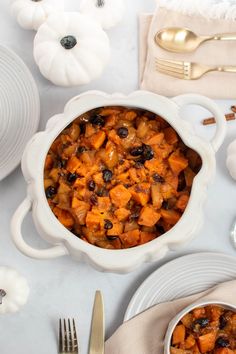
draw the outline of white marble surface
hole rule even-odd
[[[9,226],[11,217],[18,204],[23,200],[26,192],[26,186],[19,168],[2,182],[0,182],[0,264],[14,267],[28,279],[31,290],[29,301],[19,314],[0,316],[0,348],[1,354],[15,353],[52,354],[57,352],[57,322],[59,317],[75,316],[77,323],[81,352],[83,354],[87,353],[89,330],[94,293],[96,289],[101,289],[104,295],[106,311],[106,337],[110,336],[121,323],[127,306],[134,292],[145,278],[162,263],[179,255],[204,250],[218,251],[236,255],[229,241],[229,230],[235,216],[236,185],[229,176],[225,168],[226,148],[228,144],[236,135],[236,122],[230,122],[227,137],[225,143],[217,155],[217,175],[209,189],[208,198],[205,208],[205,225],[194,241],[184,247],[180,252],[169,254],[167,258],[159,263],[146,265],[130,274],[125,275],[103,274],[96,271],[86,264],[79,264],[66,257],[61,259],[46,261],[38,261],[30,259],[20,254],[11,242]],[[138,66],[137,15],[142,11],[151,11],[154,7],[154,0],[127,0],[127,13],[122,24],[109,32],[112,50],[111,62],[100,79],[85,87],[69,89],[55,87],[42,78],[33,60],[32,53],[32,41],[35,33],[25,31],[19,27],[9,14],[9,0],[0,0],[0,43],[7,45],[20,55],[32,71],[39,89],[41,98],[41,118],[40,129],[43,129],[49,117],[58,112],[62,111],[64,105],[68,99],[81,92],[91,89],[98,89],[110,92],[119,91],[128,93],[138,88]],[[214,128],[200,126],[198,119],[209,114],[197,108],[189,108],[184,115],[192,120],[199,133],[209,137],[213,134]],[[47,247],[37,236],[30,215],[24,224],[23,231],[28,242],[39,247]],[[68,10],[78,10],[79,0],[66,1]],[[226,112],[229,108],[232,101],[220,101],[219,103]]]

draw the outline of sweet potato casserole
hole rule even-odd
[[[236,313],[225,309],[219,306],[211,305],[207,306],[197,308],[184,316],[174,330],[172,338],[172,346],[170,352],[172,354],[197,354],[201,353],[216,354],[236,354]]]
[[[62,224],[78,237],[96,246],[109,249],[117,249],[128,248],[144,244],[156,238],[169,230],[177,223],[187,206],[194,177],[199,171],[201,167],[201,160],[198,154],[186,146],[171,126],[162,118],[152,113],[139,109],[134,109],[122,107],[102,107],[88,112],[79,117],[65,129],[61,133],[52,144],[46,158],[44,173],[44,184],[47,200],[54,214]]]

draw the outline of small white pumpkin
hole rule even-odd
[[[95,19],[101,24],[104,29],[108,29],[115,26],[116,25],[122,20],[125,10],[125,4],[124,0],[82,0],[80,7],[80,11],[91,16]]]
[[[232,178],[236,180],[236,140],[235,140],[228,146],[227,153],[226,165]]]
[[[20,26],[26,29],[33,30],[31,29],[37,30],[40,26],[47,18],[51,14],[55,12],[64,10],[64,0],[14,0],[11,6],[12,13],[16,18]]]
[[[25,278],[18,274],[16,270],[6,267],[0,267],[0,315],[7,313],[13,313],[19,311],[20,307],[24,305],[27,302],[29,294],[29,287]]]
[[[45,77],[56,85],[65,86],[73,86],[85,84],[100,76],[105,66],[108,62],[110,57],[110,48],[109,39],[107,35],[103,30],[99,23],[88,17],[77,12],[65,12],[51,15],[39,29],[35,37],[34,44],[34,58],[43,76]]]

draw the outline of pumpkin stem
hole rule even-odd
[[[103,7],[105,5],[105,1],[103,0],[97,0],[97,2],[96,6],[99,7]]]
[[[0,304],[1,306],[3,297],[7,296],[6,295],[6,292],[2,289],[0,289]]]

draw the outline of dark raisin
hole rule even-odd
[[[63,37],[60,42],[63,47],[68,50],[69,49],[71,49],[76,46],[77,42],[76,38],[74,36],[70,35]]]
[[[227,320],[224,315],[221,315],[220,318],[220,322],[219,327],[220,329],[224,329],[225,328],[227,324]]]
[[[92,205],[98,205],[98,198],[96,194],[92,194],[91,198],[90,196],[90,201]]]
[[[67,176],[67,181],[70,183],[74,182],[78,177],[79,176],[75,173],[68,173]]]
[[[108,240],[113,241],[118,239],[119,237],[120,236],[112,235],[108,235],[106,236]]]
[[[154,153],[152,147],[148,145],[145,145],[144,143],[143,148],[143,152],[142,156],[144,159],[145,160],[150,160],[154,157]]]
[[[129,132],[127,131],[129,130],[125,127],[120,127],[119,129],[118,127],[117,133],[119,137],[123,139],[127,137]]]
[[[96,187],[96,183],[92,180],[91,179],[88,183],[88,188],[90,191],[94,191]]]
[[[164,183],[165,179],[164,181],[164,178],[157,173],[154,173],[152,176],[153,180],[156,182],[160,183]]]
[[[130,149],[130,153],[131,155],[136,157],[142,155],[143,153],[143,146],[137,146],[139,147],[132,148]]]
[[[60,168],[65,168],[67,163],[67,160],[61,159],[60,158],[57,162],[57,167]]]
[[[46,192],[46,197],[49,199],[51,199],[57,192],[55,187],[51,186],[50,186],[46,189],[45,194]]]
[[[198,332],[200,328],[204,328],[207,327],[208,323],[209,325],[209,319],[207,318],[200,318],[196,319],[193,323],[193,330],[196,332]]]
[[[97,114],[93,115],[90,119],[90,123],[93,123],[91,124],[96,125],[102,127],[105,125],[105,121],[103,117],[101,115]]]
[[[228,339],[227,338],[219,337],[216,341],[216,347],[221,348],[225,348],[230,347],[230,344]]]
[[[165,230],[163,226],[158,224],[156,224],[155,227],[158,233],[159,232],[161,235],[165,233]]]
[[[113,174],[111,170],[107,169],[103,170],[103,179],[105,183],[106,181],[106,183],[111,181]]]
[[[79,147],[78,147],[77,151],[77,155],[79,155],[84,152],[88,150],[87,149],[85,146],[81,146]]]
[[[104,228],[105,230],[109,230],[113,228],[113,223],[109,220],[105,219],[104,222]]]

